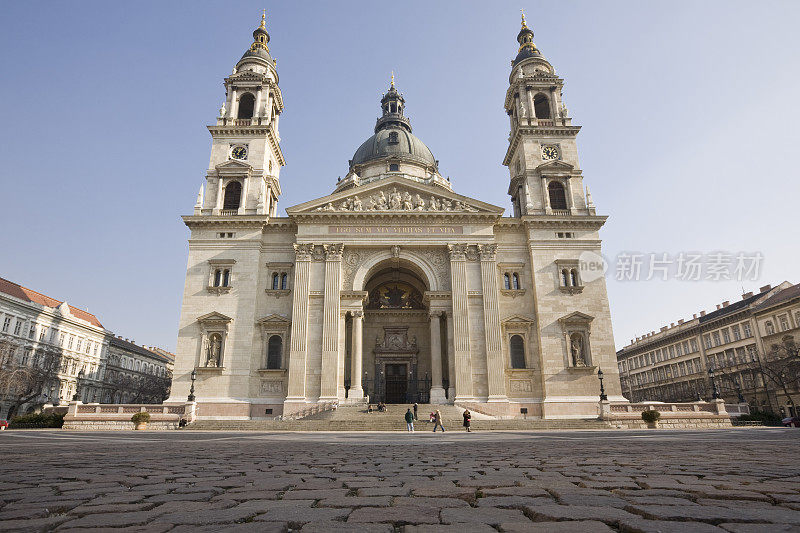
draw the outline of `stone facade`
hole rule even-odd
[[[758,293],[744,293],[739,301],[721,303],[710,313],[702,311],[688,320],[682,320],[632,340],[630,344],[617,352],[623,394],[632,401],[691,401],[711,398],[713,394],[709,370],[714,369],[715,381],[719,394],[730,404],[748,402],[751,410],[769,411],[786,416],[795,412],[800,399],[800,384],[795,380],[776,381],[771,371],[777,357],[786,360],[786,369],[800,368],[796,345],[800,340],[800,285],[784,282],[775,287],[768,285],[761,288]],[[791,364],[792,356],[796,362]]]
[[[212,146],[209,168],[192,215],[182,218],[191,231],[171,402],[185,402],[194,381],[199,419],[245,419],[289,415],[316,403],[371,400],[485,403],[503,414],[547,418],[588,418],[597,416],[598,368],[604,370],[609,398],[624,402],[616,369],[611,321],[604,277],[584,275],[583,262],[600,254],[599,231],[607,217],[597,215],[579,168],[575,138],[580,128],[572,124],[562,98],[563,81],[531,42],[533,33],[522,23],[519,54],[513,63],[505,105],[511,120],[510,144],[504,163],[510,170],[513,217],[504,217],[500,207],[457,194],[426,146],[412,132],[403,97],[392,83],[382,99],[374,134],[358,149],[332,194],[288,208],[286,217],[277,216],[280,167],[285,163],[278,142],[278,117],[283,108],[275,62],[269,54],[265,24],[254,32],[254,42],[225,81],[227,99],[215,126],[211,126]]]
[[[46,403],[64,404],[72,399],[80,384],[79,400],[117,403],[124,401],[160,401],[164,398],[143,394],[142,384],[149,384],[156,378],[161,378],[164,393],[168,388],[174,356],[166,351],[151,347],[147,348],[117,337],[103,326],[95,315],[7,280],[0,278],[0,378],[5,386],[7,380],[15,369],[35,370],[42,394],[17,407],[17,414]],[[0,397],[0,419],[8,417],[17,402],[13,396]]]

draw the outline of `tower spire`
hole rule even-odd
[[[260,28],[265,29],[265,21],[266,15],[266,11],[265,8],[262,12],[262,16],[260,26]],[[524,14],[523,16],[523,22],[524,20]]]
[[[517,40],[519,44],[518,54],[513,63],[515,65],[523,59],[536,56],[541,57],[541,54],[533,42],[534,33],[527,25],[524,12],[521,9],[521,29],[517,36]]]
[[[392,69],[391,74],[390,89],[392,89],[395,87],[394,78],[394,73]]]

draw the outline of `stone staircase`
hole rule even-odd
[[[410,405],[394,404],[387,406],[387,411],[367,413],[366,405],[343,405],[334,410],[323,411],[297,420],[199,420],[187,426],[188,430],[265,431],[406,431],[404,415]],[[608,429],[613,426],[599,420],[565,420],[501,419],[478,413],[473,411],[471,427],[476,431],[507,430],[585,429]],[[418,410],[418,419],[415,423],[416,431],[432,431],[434,424],[427,422],[432,411],[439,410],[446,430],[463,431],[462,422],[463,407],[451,405],[440,405],[420,404]]]

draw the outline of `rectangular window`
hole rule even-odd
[[[33,339],[35,336],[35,332],[36,328],[35,325],[31,325],[29,330],[28,337],[29,339]]]
[[[10,326],[11,321],[11,317],[5,317],[3,324],[2,330],[3,332],[7,332]]]
[[[703,338],[706,349],[708,349],[712,348],[712,343],[711,336],[707,334],[705,334]]]
[[[670,359],[675,357],[675,347],[674,345],[670,345],[668,349],[669,349],[669,357]]]
[[[22,321],[19,319],[16,320],[14,331],[14,335],[20,335],[21,328],[22,324]]]
[[[74,338],[71,334],[68,341],[68,349],[72,350]]]
[[[91,352],[91,342],[87,340],[85,349],[85,353],[88,354]]]
[[[712,334],[714,343],[714,346],[719,346],[721,343],[720,336],[718,331],[714,331]]]
[[[694,338],[692,338],[691,340],[690,338],[691,352],[697,352],[698,350],[698,344],[696,339]]]
[[[39,337],[39,342],[43,342],[46,336],[47,329],[44,327],[43,326],[40,330]]]
[[[779,323],[779,327],[781,332],[785,331],[789,329],[788,315],[784,314],[785,315],[781,315],[778,317]]]
[[[733,335],[734,340],[738,340],[737,341],[741,339],[741,335],[739,326],[734,324],[731,328]]]
[[[52,343],[54,342],[58,332],[56,328],[51,328],[50,341]]]
[[[724,328],[723,330],[722,328],[722,336],[724,343],[729,343],[730,341],[730,334],[728,328]]]
[[[82,343],[83,339],[79,338],[77,341],[76,347],[76,351],[80,351],[82,347]]]
[[[744,333],[745,338],[750,338],[752,337],[752,333],[751,328],[749,323],[746,322],[742,324],[742,328]]]
[[[676,355],[679,357],[683,355],[682,346],[681,342],[675,345],[675,347]]]

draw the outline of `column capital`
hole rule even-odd
[[[482,261],[494,261],[496,257],[497,245],[493,243],[491,244],[478,244],[478,250]]]
[[[429,311],[429,319],[434,320],[432,319],[439,318],[440,318],[443,312],[444,311],[438,310],[433,310]]]
[[[334,244],[324,244],[323,247],[325,251],[327,261],[342,261],[342,256],[344,244],[342,243],[336,243]]]
[[[293,246],[296,256],[296,260],[301,261],[311,261],[311,255],[314,250],[314,244],[300,244],[294,243]]]
[[[451,243],[447,245],[447,246],[451,261],[465,261],[468,248],[468,244],[461,244]]]
[[[351,311],[352,317],[355,318],[362,319],[364,314],[365,313],[361,310],[357,310],[355,311]]]

